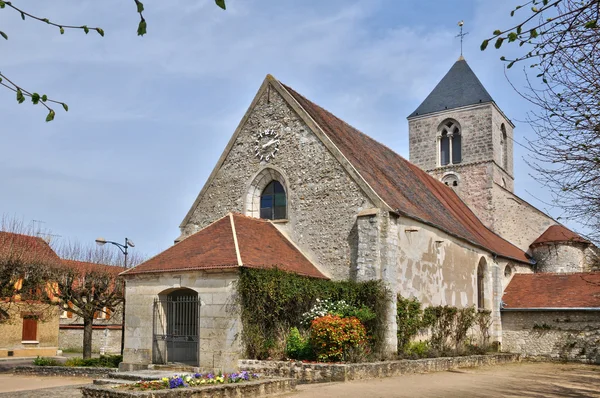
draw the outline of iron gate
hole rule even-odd
[[[199,364],[198,356],[199,350],[199,325],[200,301],[197,295],[193,296],[172,294],[162,298],[155,298],[154,303],[153,328],[153,364],[182,363],[195,366]]]

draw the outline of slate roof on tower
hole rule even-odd
[[[124,276],[146,273],[195,270],[223,269],[243,267],[254,268],[276,268],[301,275],[318,278],[326,278],[270,221],[248,217],[235,213],[230,213],[159,254],[143,263],[122,273]]]
[[[494,233],[485,226],[451,188],[434,178],[390,149],[374,140],[299,94],[291,88],[273,79],[274,82],[281,85],[301,106],[358,172],[365,181],[388,206],[398,213],[436,227],[456,237],[460,238],[503,257],[529,263],[529,259],[523,251]]]
[[[467,63],[465,59],[461,56],[428,96],[414,112],[410,114],[409,118],[445,110],[482,103],[493,102],[492,98]]]

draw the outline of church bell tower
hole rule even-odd
[[[513,165],[513,124],[500,109],[461,55],[448,72],[415,111],[408,117],[409,125],[409,160],[456,191],[461,198],[475,213],[486,226],[492,228],[493,220],[492,189],[495,184],[511,192],[514,188]]]

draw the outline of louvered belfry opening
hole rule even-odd
[[[199,340],[200,302],[197,292],[186,288],[176,290],[164,296],[160,296],[154,300],[153,331],[153,363],[157,364],[178,363],[195,366],[199,365]]]

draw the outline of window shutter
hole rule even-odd
[[[71,311],[67,311],[67,318],[73,318],[73,313]],[[71,302],[69,302],[68,305],[69,308],[73,308],[73,306]]]
[[[106,320],[110,319],[111,315],[111,310],[107,308],[106,309],[106,313],[105,318]]]
[[[37,320],[35,316],[24,316],[23,320],[22,341],[37,341]]]

